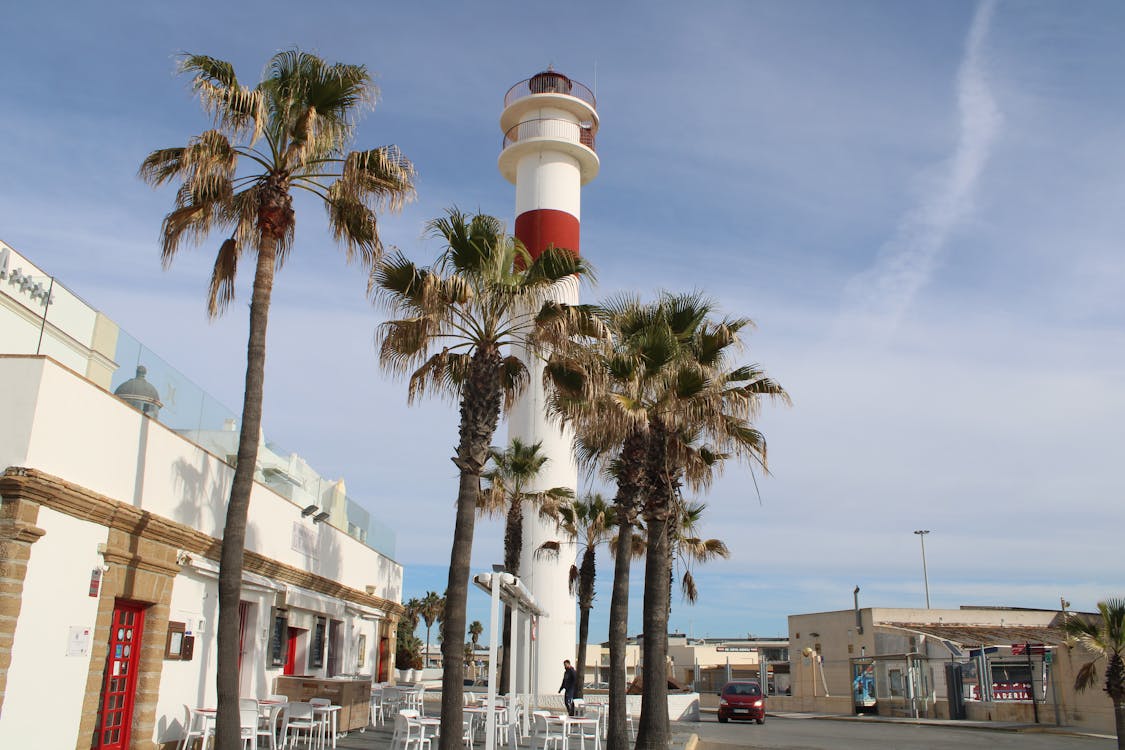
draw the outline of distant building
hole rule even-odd
[[[147,748],[173,745],[184,734],[185,706],[215,707],[218,557],[231,481],[237,418],[145,347],[7,245],[0,243],[0,380],[5,398],[0,440],[0,746]],[[402,567],[394,559],[394,536],[346,496],[342,480],[324,480],[301,459],[264,440],[250,504],[240,611],[242,634],[239,666],[242,695],[263,697],[276,691],[281,676],[386,678],[391,676],[395,626],[401,614]]]
[[[670,633],[668,637],[669,650],[668,676],[678,684],[695,692],[704,693],[717,692],[725,682],[737,679],[761,679],[764,664],[767,688],[770,694],[786,694],[789,689],[789,666],[788,641],[782,638],[691,638],[681,633]],[[595,688],[605,688],[609,679],[609,643],[587,645],[585,683]],[[631,682],[643,669],[642,646],[643,634],[628,638],[626,649],[626,681]]]
[[[792,697],[779,704],[794,710],[1020,722],[1071,725],[1104,730],[1113,729],[1112,704],[1099,689],[1079,694],[1073,690],[1075,670],[1090,658],[1069,646],[1061,622],[1076,615],[1055,610],[968,606],[957,609],[868,608],[793,615],[789,617]]]

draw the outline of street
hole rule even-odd
[[[705,716],[702,722],[676,722],[674,747],[681,744],[684,735],[693,732],[700,736],[699,750],[724,750],[731,747],[802,750],[868,750],[875,748],[890,750],[956,750],[979,748],[994,750],[1093,750],[1116,747],[1115,740],[1032,731],[1015,732],[971,729],[938,725],[924,725],[853,720],[846,721],[825,719],[768,717],[764,725],[733,722],[721,725],[713,716]]]

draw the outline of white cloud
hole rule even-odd
[[[892,332],[918,292],[925,286],[951,233],[973,208],[974,193],[1000,130],[1001,118],[986,75],[984,47],[995,6],[994,0],[985,0],[978,7],[966,40],[966,47],[957,78],[957,99],[959,115],[959,134],[954,154],[940,169],[940,175],[925,191],[918,204],[900,220],[893,235],[881,249],[875,265],[852,280],[846,293],[844,320],[847,326],[864,325],[876,336],[884,338]]]

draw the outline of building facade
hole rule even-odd
[[[875,713],[892,716],[1022,722],[1081,727],[1099,731],[1113,731],[1112,703],[1099,688],[1080,693],[1073,689],[1076,671],[1091,658],[1068,641],[1061,625],[1065,618],[1082,615],[1068,612],[1004,607],[965,607],[953,609],[863,608],[789,616],[792,697],[773,705],[793,710],[838,713]]]
[[[185,707],[215,707],[218,554],[233,472],[228,452],[231,416],[114,324],[4,244],[0,247],[0,376],[6,403],[0,438],[0,747],[29,741],[46,748],[146,748],[175,746],[184,729]],[[323,480],[305,462],[265,441],[250,504],[241,607],[242,636],[239,669],[242,695],[255,698],[278,692],[278,677],[293,674],[330,680],[390,678],[396,625],[401,613],[402,567],[393,560],[393,537],[346,496],[342,482]]]

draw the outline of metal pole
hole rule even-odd
[[[496,699],[497,681],[497,642],[501,632],[499,628],[500,591],[503,566],[494,565],[490,580],[491,605],[490,612],[490,633],[486,725],[486,750],[494,750],[495,744],[495,733],[496,713],[494,709]]]
[[[930,600],[928,584],[928,574],[926,562],[924,539],[925,535],[929,534],[930,530],[915,530],[913,533],[919,536],[921,544],[921,550],[923,569],[925,596],[926,608],[930,609]]]
[[[42,316],[36,352],[37,357],[41,352],[41,346],[44,334],[47,315],[52,298],[54,279],[52,275],[50,281],[46,298],[44,302],[44,311]]]
[[[1034,672],[1031,649],[1031,644],[1025,641],[1025,647],[1027,660],[1029,671],[1029,693],[1033,706],[1034,720],[1036,724],[1040,724],[1039,716],[1038,703],[1036,699],[1034,685]]]

